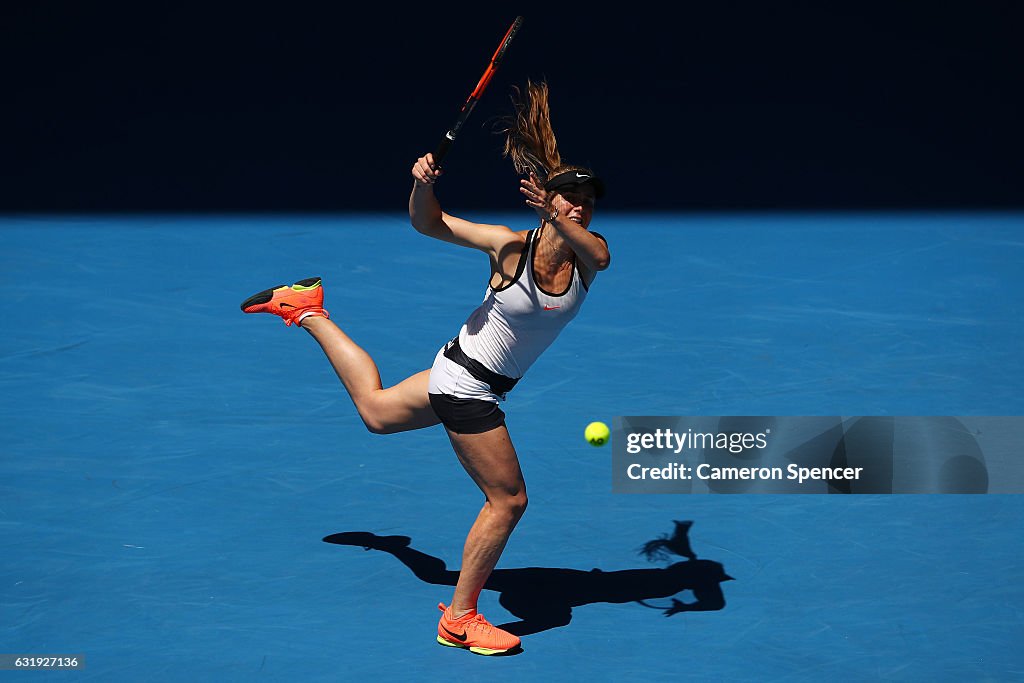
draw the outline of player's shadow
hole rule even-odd
[[[675,522],[675,533],[646,542],[639,551],[650,560],[667,559],[670,553],[688,558],[661,568],[647,568],[610,571],[538,567],[494,570],[484,589],[500,592],[499,603],[520,620],[500,626],[517,635],[528,635],[568,624],[572,616],[572,608],[593,603],[619,603],[636,602],[646,607],[661,610],[665,616],[691,611],[722,610],[726,604],[720,583],[732,579],[718,562],[696,558],[689,545],[688,532],[691,522]],[[367,532],[343,532],[324,537],[325,542],[381,551],[392,555],[405,565],[422,581],[436,585],[455,586],[459,571],[447,569],[445,562],[411,547],[411,539],[406,536],[380,536]],[[688,589],[695,599],[687,603],[675,596]],[[672,598],[668,606],[650,605],[647,600]]]

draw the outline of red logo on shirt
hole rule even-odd
[[[544,308],[545,311],[555,310],[560,308],[560,306],[556,306],[552,307],[545,305]]]

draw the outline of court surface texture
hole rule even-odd
[[[86,669],[62,674],[69,680],[500,680],[1002,681],[1024,677],[1023,497],[1015,495],[973,495],[617,495],[611,493],[610,448],[592,448],[581,436],[586,423],[626,415],[1023,415],[1024,216],[1008,214],[722,214],[598,215],[592,227],[609,238],[612,267],[599,275],[580,314],[510,395],[504,406],[528,485],[530,504],[479,604],[488,619],[524,633],[522,654],[491,659],[436,645],[437,602],[449,601],[465,535],[483,499],[456,460],[441,427],[390,436],[368,434],[321,352],[307,334],[271,316],[243,316],[238,304],[254,291],[321,275],[331,317],[376,359],[386,386],[426,367],[484,295],[487,257],[417,235],[402,214],[334,216],[7,216],[0,219],[0,279],[6,299],[0,341],[0,614],[0,653],[84,654]],[[531,228],[530,216],[481,213],[467,219]],[[662,557],[647,559],[638,549],[671,534]]]

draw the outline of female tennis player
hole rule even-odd
[[[499,403],[578,311],[597,272],[608,267],[610,255],[603,236],[589,231],[596,199],[604,194],[603,182],[589,169],[562,163],[551,126],[547,83],[528,83],[525,92],[517,91],[514,114],[504,119],[505,152],[520,173],[528,174],[519,187],[527,205],[542,219],[536,228],[517,232],[505,226],[473,223],[443,212],[433,189],[442,173],[429,153],[418,159],[411,169],[414,182],[408,206],[413,227],[424,235],[486,253],[490,263],[489,287],[482,303],[469,317],[456,336],[439,350],[431,367],[385,390],[373,359],[333,323],[323,307],[323,285],[318,277],[258,293],[241,304],[245,313],[269,312],[306,329],[321,346],[370,432],[391,433],[443,424],[458,459],[485,496],[485,502],[466,539],[459,578],[450,605],[439,604],[438,643],[492,656],[519,648],[519,637],[491,625],[476,609],[478,597],[527,505],[526,486]]]

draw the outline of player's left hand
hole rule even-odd
[[[521,180],[521,185],[520,190],[526,199],[525,203],[534,209],[539,217],[545,219],[549,217],[553,209],[552,204],[552,195],[547,192],[535,174],[531,173],[528,179]]]

